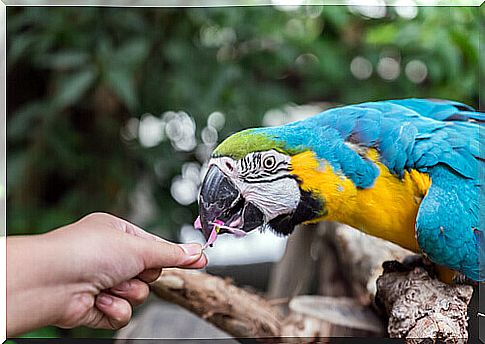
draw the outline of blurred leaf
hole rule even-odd
[[[149,43],[146,39],[140,38],[136,38],[126,43],[114,52],[111,63],[119,66],[123,66],[128,69],[132,69],[136,67],[143,62],[146,58],[149,51]]]
[[[473,39],[470,35],[466,36],[466,32],[461,32],[457,30],[451,30],[450,33],[452,41],[457,45],[460,49],[470,60],[470,62],[476,63],[478,59],[478,48],[479,46],[478,37]]]
[[[28,103],[24,106],[20,108],[12,115],[7,124],[7,138],[13,141],[23,139],[31,135],[35,128],[35,121],[40,118],[49,111],[48,106],[44,101],[33,101]]]
[[[72,50],[72,51],[67,50],[51,54],[45,54],[39,62],[39,65],[46,68],[50,68],[59,70],[63,70],[75,68],[83,65],[87,62],[89,58],[89,54],[85,52]]]
[[[11,191],[15,190],[14,188],[19,185],[25,176],[24,173],[25,167],[29,161],[30,155],[26,152],[9,152],[7,159],[8,164],[7,183],[7,197]]]
[[[17,61],[25,55],[29,47],[34,43],[36,39],[35,35],[29,34],[21,34],[17,35],[16,39],[12,42],[8,48],[8,61],[9,65],[15,64]]]
[[[399,29],[396,25],[392,24],[385,24],[368,29],[366,33],[366,42],[369,44],[376,44],[380,45],[387,44],[392,44],[396,42],[396,37],[399,31]]]
[[[93,84],[96,77],[96,73],[94,69],[90,67],[88,67],[74,73],[61,76],[57,86],[57,91],[54,97],[53,101],[56,106],[60,108],[63,108],[71,105],[78,101]]]
[[[116,69],[112,68],[107,71],[105,76],[107,84],[109,85],[118,96],[123,103],[130,109],[134,109],[137,105],[136,92],[134,85],[133,77],[131,73],[123,69]]]

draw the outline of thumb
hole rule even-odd
[[[166,267],[179,267],[202,268],[206,265],[207,261],[200,244],[177,244],[162,240],[154,240],[136,237],[131,237],[131,239],[136,246],[136,248],[143,260],[145,269],[154,269]]]

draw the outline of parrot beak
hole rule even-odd
[[[201,229],[206,239],[208,239],[212,230],[214,222],[220,219],[227,210],[233,208],[234,206],[240,198],[240,193],[231,181],[217,166],[213,165],[209,169],[203,181],[199,197],[199,209]]]
[[[202,184],[199,199],[200,227],[207,241],[211,233],[215,222],[220,220],[227,226],[248,232],[253,229],[263,224],[263,213],[255,206],[251,203],[245,201],[241,194],[233,182],[216,166],[212,165],[209,169]],[[219,233],[230,232],[221,227]]]

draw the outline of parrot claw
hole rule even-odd
[[[435,264],[430,261],[425,257],[419,254],[412,254],[414,255],[409,255],[404,258],[401,262],[395,260],[393,261],[385,261],[382,266],[383,266],[384,272],[408,272],[413,270],[418,267],[420,267],[426,270],[430,276],[430,277],[435,278],[437,275],[435,268]]]
[[[479,283],[467,277],[463,274],[458,272],[456,272],[452,280],[453,285],[454,284],[461,285],[465,285],[478,286],[479,284]]]

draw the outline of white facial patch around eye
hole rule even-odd
[[[268,222],[280,215],[292,213],[297,207],[300,200],[300,192],[298,184],[296,180],[292,178],[282,178],[271,182],[255,183],[246,183],[240,180],[238,180],[236,184],[246,202],[250,202],[257,206],[264,214],[265,222]]]
[[[249,183],[254,182],[269,182],[273,180],[289,176],[289,165],[291,158],[287,155],[281,153],[274,150],[270,150],[268,151],[250,153],[243,158],[237,161],[239,179]]]

